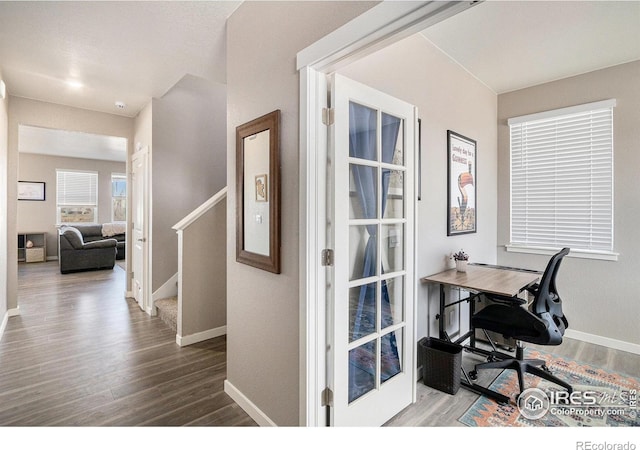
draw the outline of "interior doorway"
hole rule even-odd
[[[345,67],[349,64],[416,33],[435,23],[469,8],[473,4],[460,2],[442,2],[437,4],[422,2],[409,5],[381,4],[344,26],[340,30],[327,36],[298,54],[298,67],[300,71],[301,113],[301,149],[300,162],[301,184],[306,187],[300,213],[301,232],[306,244],[301,250],[301,259],[307,262],[307,278],[301,281],[301,292],[306,293],[301,310],[306,314],[301,320],[302,357],[307,361],[304,374],[307,383],[301,390],[301,407],[306,425],[332,425],[332,413],[337,403],[330,386],[334,368],[327,366],[326,343],[334,333],[325,298],[326,287],[331,281],[330,275],[324,266],[327,260],[322,258],[323,249],[330,249],[332,243],[326,229],[327,218],[333,197],[327,194],[331,188],[325,179],[328,170],[326,124],[332,121],[331,112],[325,112],[327,86],[326,75]]]
[[[327,367],[328,385],[333,393],[333,406],[330,411],[329,420],[331,425],[367,426],[381,425],[410,404],[415,397],[415,257],[415,158],[417,110],[413,105],[340,75],[332,74],[329,82],[333,123],[329,143],[329,169],[327,177],[331,186],[327,195],[330,248],[334,248],[333,265],[328,268],[327,316],[331,332],[327,336]]]
[[[18,263],[22,269],[28,269],[32,263],[45,262],[52,264],[60,261],[59,234],[60,227],[66,224],[84,226],[83,241],[100,240],[109,237],[119,239],[116,270],[126,271],[124,264],[126,229],[126,179],[121,178],[127,171],[128,138],[60,129],[55,129],[37,125],[19,124],[18,129],[18,162],[17,166],[18,192],[16,211],[16,225],[18,237]],[[105,235],[105,225],[110,226],[110,235]],[[20,277],[26,270],[18,270],[16,276]],[[125,291],[125,285],[120,288]]]

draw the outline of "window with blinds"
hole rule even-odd
[[[93,172],[62,170],[56,170],[57,186],[57,223],[93,223],[97,222],[98,197],[98,172]]]
[[[598,253],[613,252],[613,110],[615,99],[588,104],[509,119],[511,152],[511,245],[527,247],[552,248],[570,247],[574,250]]]
[[[112,173],[111,177],[112,189],[112,222],[126,221],[126,174],[118,174]]]

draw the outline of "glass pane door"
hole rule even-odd
[[[415,110],[413,106],[335,74],[333,82],[335,111],[334,174],[334,230],[335,260],[333,295],[333,355],[335,394],[335,424],[381,424],[411,402],[413,395],[414,366],[413,321],[414,300],[413,273],[413,157]]]

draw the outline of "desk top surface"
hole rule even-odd
[[[459,272],[455,269],[448,270],[435,274],[421,278],[421,282],[430,282],[456,286],[474,291],[484,292],[507,296],[515,296],[528,286],[539,280],[540,275],[536,273],[488,267],[468,265],[466,272]]]

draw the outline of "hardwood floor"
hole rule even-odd
[[[254,426],[255,422],[223,392],[223,382],[226,376],[226,343],[224,337],[181,348],[175,342],[175,334],[164,322],[141,311],[135,302],[124,298],[124,271],[117,267],[112,270],[59,275],[57,263],[19,264],[19,297],[20,315],[10,318],[0,344],[0,426]],[[464,389],[452,396],[426,386],[418,381],[418,400],[387,423],[387,427],[464,427],[457,420],[479,396]],[[566,338],[562,346],[554,347],[551,352],[620,372],[637,376],[640,371],[640,356]],[[487,386],[499,372],[485,370],[480,373],[478,382]],[[463,366],[468,369],[483,359],[475,355],[463,353]]]
[[[420,380],[417,387],[417,401],[390,420],[384,425],[394,427],[399,426],[422,427],[428,426],[451,427],[466,427],[457,420],[478,399],[478,395],[461,387],[455,396],[450,395],[424,385]],[[527,344],[527,348],[536,349],[608,369],[609,370],[637,377],[640,373],[640,355],[630,353],[572,339],[566,337],[561,345],[553,347]],[[485,358],[475,354],[463,352],[462,366],[468,371],[473,370],[475,364],[485,362]],[[483,386],[488,386],[502,372],[498,370],[485,370],[479,371],[477,383]]]
[[[222,390],[226,374],[226,339],[222,337],[181,348],[175,342],[175,333],[157,317],[151,317],[142,311],[133,300],[124,298],[125,273],[118,265],[112,270],[60,275],[56,262],[20,265],[18,295],[20,315],[10,318],[0,344],[0,426],[253,426],[257,424]]]

